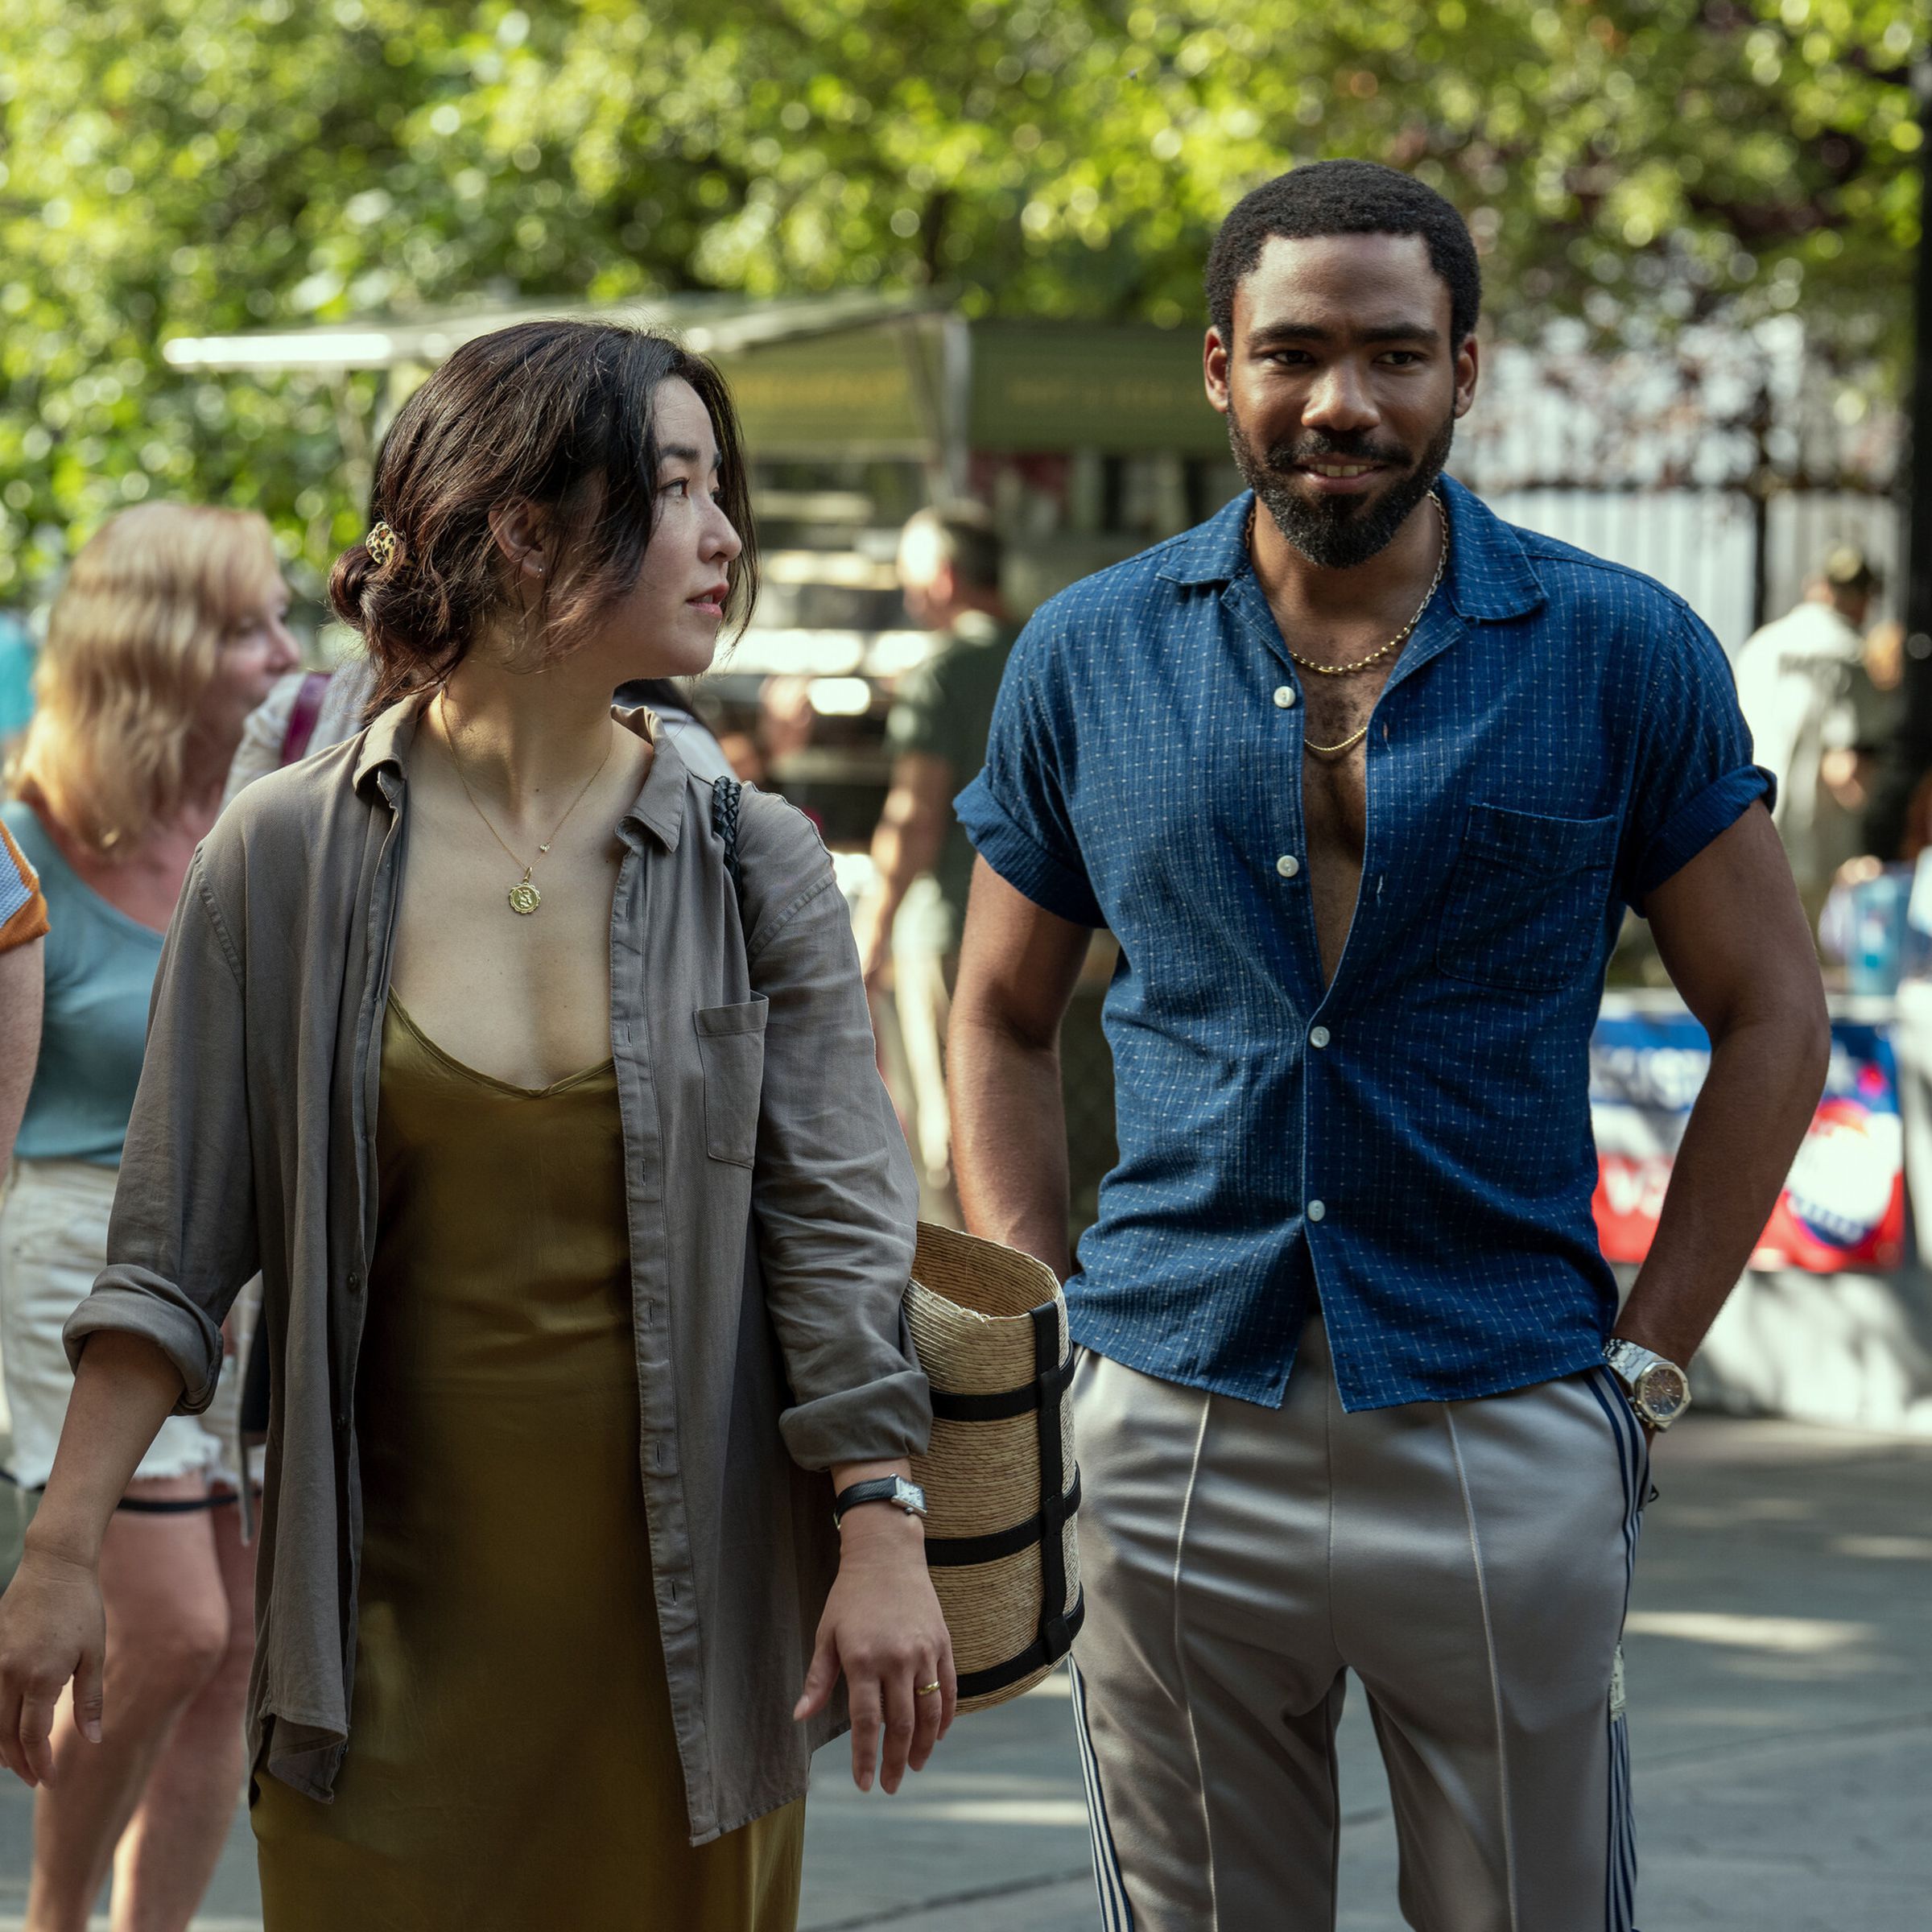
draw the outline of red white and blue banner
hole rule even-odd
[[[1759,1268],[1793,1267],[1823,1274],[1845,1269],[1889,1270],[1903,1264],[1905,1230],[1903,1140],[1895,1059],[1886,1030],[1876,1024],[1834,1018],[1830,1071],[1820,1106],[1751,1263]],[[1641,1262],[1647,1255],[1683,1130],[1710,1063],[1708,1038],[1688,1012],[1607,994],[1591,1046],[1591,1109],[1600,1167],[1594,1212],[1604,1254],[1612,1262]]]

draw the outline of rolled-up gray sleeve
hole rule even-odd
[[[916,1360],[902,1311],[916,1233],[917,1190],[909,1152],[881,1078],[855,943],[828,857],[807,819],[778,802],[747,792],[742,843],[750,983],[769,1002],[752,1206],[768,1307],[783,1353],[794,1401],[780,1422],[791,1456],[806,1468],[905,1456],[925,1449],[932,1420],[929,1387]]]
[[[76,1367],[89,1337],[106,1331],[140,1335],[154,1344],[175,1366],[184,1385],[176,1414],[201,1414],[213,1400],[222,1358],[221,1323],[241,1286],[257,1271],[257,1235],[243,1056],[244,1014],[240,964],[208,883],[204,852],[197,852],[184,886],[156,976],[143,1066],[126,1141],[109,1234],[106,1267],[64,1326],[68,1360]]]

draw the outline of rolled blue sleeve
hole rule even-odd
[[[1075,748],[1075,720],[1055,674],[1054,630],[1046,621],[1051,605],[1030,623],[1011,654],[1001,683],[983,769],[954,801],[958,819],[978,853],[1000,877],[1034,904],[1073,923],[1098,928],[1106,924],[1072,825],[1067,763]]]
[[[1773,774],[1752,763],[1750,734],[1738,702],[1732,668],[1712,633],[1686,609],[1659,645],[1649,692],[1624,845],[1623,897],[1641,915],[1649,895],[1721,835],[1761,798],[1769,810],[1776,799]]]

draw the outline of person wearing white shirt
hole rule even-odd
[[[1842,861],[1858,849],[1859,824],[1833,795],[1826,766],[1831,753],[1853,753],[1861,742],[1860,712],[1869,707],[1869,683],[1864,668],[1864,628],[1880,585],[1879,574],[1860,551],[1844,546],[1833,551],[1798,605],[1752,634],[1740,652],[1734,665],[1740,702],[1752,735],[1754,758],[1778,781],[1774,818],[1802,894],[1813,910]]]

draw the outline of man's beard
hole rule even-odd
[[[1242,428],[1231,403],[1227,417],[1229,441],[1236,464],[1288,541],[1313,564],[1325,568],[1351,568],[1368,562],[1391,543],[1410,513],[1431,490],[1450,455],[1456,418],[1450,412],[1413,468],[1380,497],[1302,496],[1290,488],[1286,476],[1300,464],[1315,459],[1381,462],[1393,466],[1408,460],[1408,452],[1365,437],[1332,436],[1314,431],[1291,443],[1277,444],[1260,456]]]

